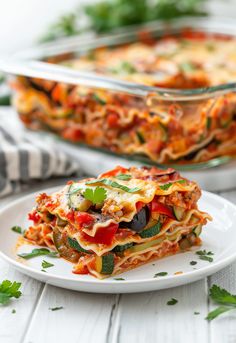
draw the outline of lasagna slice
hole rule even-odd
[[[75,182],[71,181],[61,190],[50,195],[44,193],[37,196],[37,206],[29,213],[29,218],[33,221],[33,225],[28,228],[25,234],[27,239],[41,245],[45,245],[58,251],[59,255],[74,264],[73,272],[79,274],[90,274],[100,279],[119,274],[154,260],[183,251],[187,250],[192,246],[202,244],[199,236],[203,227],[211,217],[198,209],[197,202],[201,195],[198,185],[180,176],[178,172],[172,169],[160,170],[154,167],[150,168],[144,167],[140,168],[132,167],[127,169],[119,166],[114,169],[102,174],[96,178],[89,178]]]

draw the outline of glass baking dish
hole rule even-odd
[[[187,18],[164,23],[160,22],[121,30],[108,36],[92,36],[71,38],[42,46],[20,54],[7,63],[8,67],[2,69],[17,75],[16,81],[12,82],[15,93],[13,102],[23,123],[29,128],[35,130],[50,130],[66,140],[110,153],[121,155],[127,158],[164,166],[169,165],[182,169],[194,169],[212,167],[225,163],[234,158],[236,154],[236,71],[229,83],[222,83],[214,85],[207,84],[204,77],[188,76],[188,70],[181,73],[164,75],[164,83],[160,70],[154,75],[153,70],[141,73],[132,71],[133,66],[125,60],[134,46],[138,55],[130,61],[145,60],[146,49],[137,50],[137,44],[148,46],[147,59],[156,53],[157,47],[154,42],[170,42],[184,40],[186,45],[189,39],[204,45],[214,38],[219,44],[236,43],[236,26],[229,20],[224,21],[213,18]],[[106,72],[102,69],[114,62],[123,64],[125,72]],[[233,57],[236,66],[236,44]],[[212,76],[221,75],[219,69]],[[21,68],[15,68],[16,61]],[[168,58],[171,64],[174,57]],[[98,66],[90,68],[96,62]],[[161,60],[160,53],[157,60]],[[218,53],[212,52],[216,57]]]

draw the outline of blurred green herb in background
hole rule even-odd
[[[124,26],[140,24],[155,20],[165,20],[182,17],[183,16],[191,16],[208,15],[203,9],[208,0],[132,0],[104,0],[97,3],[92,3],[89,5],[83,6],[71,13],[66,14],[61,17],[47,29],[46,33],[41,37],[40,41],[45,42],[52,41],[56,39],[76,35],[91,30],[97,33],[105,33]],[[10,94],[9,93],[0,95],[0,106],[10,105]],[[0,86],[5,83],[5,78],[0,73]],[[88,22],[84,26],[80,22]]]
[[[50,41],[58,38],[75,35],[88,30],[92,30],[98,33],[104,33],[125,26],[144,23],[155,20],[166,20],[186,16],[191,16],[208,15],[203,9],[204,5],[208,0],[138,0],[134,1],[126,0],[105,0],[97,3],[84,6],[73,13],[70,13],[60,18],[54,24],[50,26],[46,34],[41,37],[41,42]],[[88,26],[82,27],[79,25],[82,16],[87,17]]]

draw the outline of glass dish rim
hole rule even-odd
[[[90,39],[90,45],[96,42],[95,46],[101,46],[103,42],[120,38],[120,39],[127,38],[127,35],[131,35],[143,30],[158,30],[162,32],[167,29],[171,32],[185,28],[189,28],[211,33],[222,34],[228,35],[236,38],[236,26],[235,21],[231,18],[211,16],[209,17],[192,17],[190,16],[166,21],[156,21],[148,23],[144,25],[136,25],[128,26],[130,32],[126,33],[127,27],[116,30],[107,35],[96,35],[89,33],[83,35],[60,39],[55,42],[42,44],[38,45],[34,48],[22,51],[12,56],[12,61],[17,60],[26,65],[28,60],[33,65],[37,66],[37,62],[44,57],[57,56],[56,51],[65,52],[70,48],[77,45],[77,51],[81,51],[81,48],[88,46],[88,39]],[[102,88],[112,91],[122,92],[140,96],[144,96],[153,95],[157,100],[174,101],[185,101],[206,99],[236,91],[236,82],[221,84],[216,86],[184,90],[150,86],[113,78],[94,73],[79,72],[68,67],[58,67],[58,72],[62,72],[70,74],[65,82],[73,84],[77,77],[77,84],[83,84],[83,80],[88,80],[89,87]],[[53,64],[45,62],[40,62],[41,66],[49,70]],[[46,78],[59,82],[64,82],[51,77]],[[53,73],[55,78],[56,68]],[[11,72],[8,68],[7,73]],[[78,48],[78,43],[81,46]]]

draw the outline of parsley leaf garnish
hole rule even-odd
[[[59,307],[49,308],[49,310],[53,311],[57,311],[62,309],[65,307],[61,306]]]
[[[24,258],[24,259],[28,259],[39,256],[46,255],[52,257],[58,257],[58,253],[50,250],[46,248],[36,248],[31,251],[33,252],[28,253],[24,253],[18,254],[18,256]]]
[[[12,282],[8,280],[4,280],[0,285],[0,304],[7,304],[12,297],[17,298],[19,298],[22,294],[20,290],[21,284],[20,282]]]
[[[232,305],[236,306],[236,295],[233,295],[231,294],[226,290],[216,285],[213,285],[210,290],[209,295],[212,300],[220,304],[226,305]]]
[[[120,180],[129,180],[133,177],[131,175],[127,174],[118,174],[120,175],[116,175],[116,178]]]
[[[129,193],[134,193],[140,191],[141,189],[137,187],[133,188],[130,188],[126,186],[120,184],[115,181],[113,181],[109,179],[98,179],[94,180],[91,180],[86,182],[87,185],[92,184],[101,183],[105,185],[110,186],[114,188],[117,188]]]
[[[211,256],[215,255],[214,254],[213,252],[209,251],[207,252],[205,249],[203,250],[196,251],[196,254],[200,256],[198,257],[202,260],[210,262],[210,263],[213,262],[213,258]]]
[[[118,281],[122,281],[126,279],[122,278],[114,278],[114,280]]]
[[[24,230],[19,226],[14,226],[10,229],[13,231],[19,234],[23,234],[24,232]]]
[[[11,313],[14,314],[16,313],[16,310],[14,309],[12,309]]]
[[[84,198],[91,201],[94,204],[101,204],[106,199],[107,193],[105,189],[101,187],[96,187],[95,189],[87,188],[83,194]]]
[[[178,303],[178,300],[174,298],[173,298],[167,302],[167,305],[174,305]]]
[[[47,268],[53,267],[55,265],[53,264],[48,262],[44,260],[42,262],[42,268],[46,269]]]
[[[215,302],[221,305],[214,310],[208,313],[206,319],[210,321],[214,319],[220,315],[221,314],[227,312],[231,310],[236,310],[236,295],[233,295],[226,290],[216,285],[213,285],[210,289],[209,293],[209,297]]]
[[[168,273],[166,272],[158,272],[160,273],[156,273],[154,276],[154,278],[156,278],[160,276],[161,277],[168,275]]]

